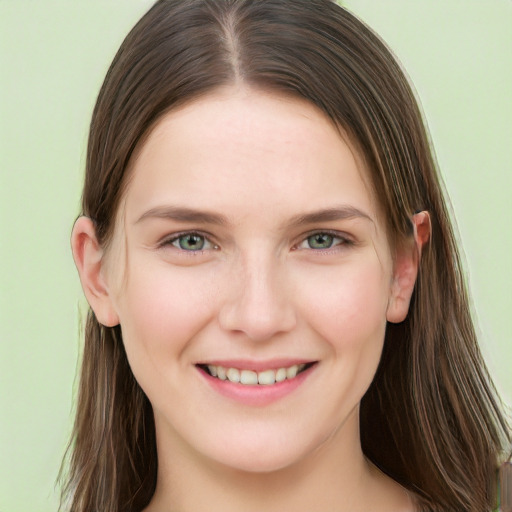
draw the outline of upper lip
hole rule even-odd
[[[287,368],[296,365],[312,363],[317,361],[311,359],[293,358],[277,358],[279,359],[261,360],[233,359],[214,359],[197,363],[200,365],[221,366],[227,369],[230,368],[235,368],[241,370],[250,370],[258,372],[271,369]]]

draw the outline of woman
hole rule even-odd
[[[88,319],[68,488],[72,510],[340,510],[491,510],[496,501],[495,474],[510,438],[478,349],[456,246],[424,128],[414,97],[396,61],[378,38],[354,17],[329,0],[169,0],[157,2],[125,39],[104,81],[91,122],[82,214],[71,235],[74,255],[91,311]]]

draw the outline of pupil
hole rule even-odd
[[[180,248],[187,250],[200,250],[204,246],[204,242],[202,237],[198,235],[187,235],[180,239]]]
[[[333,236],[328,234],[322,233],[319,234],[316,234],[311,237],[310,238],[310,246],[313,248],[327,248],[331,247],[333,240]]]

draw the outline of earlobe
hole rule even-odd
[[[74,225],[71,238],[71,243],[74,261],[77,268],[84,293],[99,322],[108,327],[112,327],[119,324],[119,319],[113,305],[109,291],[102,274],[103,250],[98,242],[94,225],[91,219],[83,216],[78,218]]]
[[[429,241],[431,234],[431,227],[430,216],[427,211],[423,211],[413,216],[414,240],[397,248],[397,253],[395,257],[394,272],[389,303],[387,310],[387,319],[389,322],[396,323],[402,322],[407,316],[412,295],[416,281],[421,256],[424,245]]]

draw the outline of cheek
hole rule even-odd
[[[338,269],[326,280],[321,292],[314,292],[318,287],[312,278],[303,289],[304,294],[299,298],[306,307],[304,311],[308,325],[322,341],[325,348],[324,359],[331,382],[335,383],[331,388],[330,416],[334,424],[341,424],[361,400],[374,378],[381,357],[386,327],[386,313],[390,287],[389,278],[379,265],[356,265],[349,270]]]
[[[300,301],[307,306],[303,310],[308,319],[309,325],[326,339],[334,351],[362,350],[368,345],[381,347],[383,340],[386,323],[386,313],[390,290],[390,278],[378,262],[362,262],[333,269],[327,273],[323,270],[322,281],[318,275],[310,274],[306,283],[301,287]]]
[[[212,284],[205,275],[193,275],[195,270],[175,268],[171,269],[167,264],[161,262],[151,265],[133,264],[125,286],[119,296],[119,313],[124,342],[130,360],[139,362],[149,360],[158,365],[158,361],[167,360],[172,355],[174,360],[211,318],[212,314]]]

